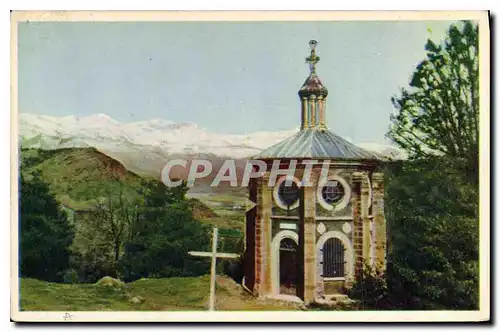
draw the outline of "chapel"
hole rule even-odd
[[[364,150],[331,132],[328,128],[325,115],[328,91],[317,75],[316,68],[319,58],[316,54],[316,41],[309,42],[310,54],[306,59],[309,64],[309,75],[299,90],[301,127],[296,134],[268,148],[252,159],[265,161],[268,167],[263,176],[251,180],[248,187],[249,199],[256,204],[246,215],[246,246],[243,284],[256,296],[294,300],[308,303],[326,301],[345,295],[357,275],[367,265],[380,269],[385,269],[386,243],[386,224],[384,214],[384,192],[383,175],[380,171],[381,160],[378,155]],[[269,185],[273,163],[279,163],[280,173],[273,184]],[[287,171],[292,163],[296,163],[295,171],[287,182]],[[305,172],[309,178],[306,186],[304,178]]]

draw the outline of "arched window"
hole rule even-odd
[[[345,264],[345,259],[344,255],[345,249],[340,239],[336,238],[330,238],[324,243],[323,248],[323,278],[345,278],[345,272],[344,268]]]

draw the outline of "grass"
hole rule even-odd
[[[53,283],[27,278],[20,279],[20,309],[26,311],[155,311],[194,311],[207,310],[207,304],[209,292],[209,276],[195,277],[151,279],[141,279],[123,286],[107,286],[95,284],[67,284]],[[300,310],[298,305],[278,301],[257,299],[245,292],[242,287],[227,277],[218,276],[216,291],[216,309],[232,311],[237,310]],[[131,300],[134,298],[141,299],[141,303],[135,303]]]
[[[205,276],[197,278],[142,279],[128,284],[123,287],[115,287],[92,284],[69,284],[51,283],[33,279],[21,279],[20,286],[20,310],[37,311],[115,311],[126,310],[130,311],[145,310],[205,310],[205,303],[209,290],[209,276]],[[136,303],[131,302],[132,297],[144,298],[143,303]]]

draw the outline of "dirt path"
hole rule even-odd
[[[292,310],[298,311],[303,310],[303,304],[267,299],[258,299],[250,294],[240,285],[230,278],[223,276],[217,276],[216,301],[216,310],[246,311],[261,310],[277,311]]]

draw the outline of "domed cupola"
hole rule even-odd
[[[310,128],[315,128],[326,129],[325,114],[325,101],[329,91],[323,85],[316,73],[316,65],[320,59],[315,50],[317,43],[315,40],[310,40],[309,45],[311,50],[310,55],[305,61],[309,63],[310,73],[298,93],[301,101],[302,108],[301,129]]]
[[[379,160],[378,156],[361,148],[333,133],[327,127],[325,114],[328,91],[319,78],[316,73],[316,65],[320,59],[316,54],[315,49],[318,41],[312,40],[308,43],[311,49],[309,57],[305,58],[309,65],[310,73],[298,93],[301,101],[301,126],[299,132],[287,139],[274,145],[263,151],[253,158],[260,159],[295,158],[316,158],[336,160]]]

